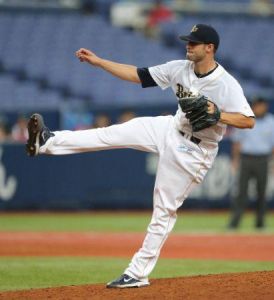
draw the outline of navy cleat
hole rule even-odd
[[[123,274],[122,276],[117,279],[111,282],[107,283],[106,287],[109,288],[134,288],[148,286],[150,282],[146,281],[146,282],[135,279],[126,274]]]
[[[44,123],[43,118],[40,114],[33,114],[30,118],[28,122],[28,132],[29,138],[26,145],[26,151],[29,156],[34,156],[38,155],[40,146],[43,146],[50,137],[54,136],[54,134],[46,127]]]

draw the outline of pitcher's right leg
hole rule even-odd
[[[28,130],[29,138],[26,145],[26,151],[29,156],[33,156],[38,155],[40,147],[44,145],[50,137],[52,137],[55,135],[45,126],[43,118],[40,114],[33,114],[29,120],[28,125]]]

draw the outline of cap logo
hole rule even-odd
[[[195,32],[199,29],[198,28],[195,24],[191,30],[191,32]]]

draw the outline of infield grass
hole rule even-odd
[[[0,231],[21,231],[44,232],[48,231],[61,232],[85,232],[89,231],[96,232],[144,232],[150,221],[151,216],[151,212],[122,212],[119,211],[110,213],[97,212],[85,213],[38,213],[14,214],[4,213],[0,214]],[[214,213],[206,212],[179,212],[178,219],[173,232],[182,233],[223,233],[227,232],[227,224],[230,216],[229,212],[218,212]],[[245,214],[240,229],[236,232],[243,233],[259,233],[254,228],[255,216],[250,212]],[[266,223],[267,227],[259,232],[274,233],[274,212],[267,214]]]
[[[101,258],[57,257],[41,257],[37,258],[33,257],[16,258],[6,257],[0,258],[0,290],[16,290],[71,285],[89,284],[98,283],[105,283],[121,275],[125,268],[129,264],[129,259],[111,258]],[[182,276],[186,276],[236,272],[274,270],[274,262],[227,261],[219,260],[194,260],[172,259],[160,259],[155,269],[151,275],[151,278],[170,278]]]

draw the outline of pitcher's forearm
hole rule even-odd
[[[115,76],[123,80],[129,81],[137,83],[141,83],[137,71],[137,67],[132,65],[122,64],[107,60],[103,59],[100,59],[98,66],[99,67],[110,73]]]
[[[255,119],[252,117],[247,117],[241,114],[237,113],[229,113],[223,112],[221,113],[220,122],[221,122],[225,124],[230,125],[237,128],[243,128],[241,129],[248,128],[253,128],[255,124]]]

